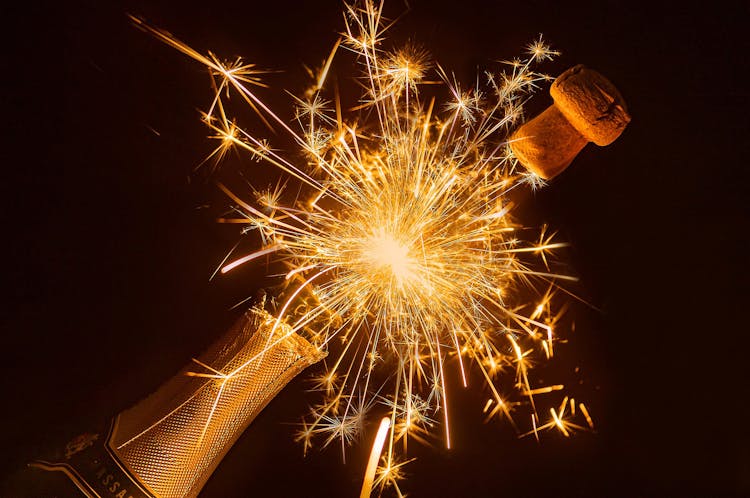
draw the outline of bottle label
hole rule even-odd
[[[131,474],[110,449],[108,444],[112,430],[111,424],[109,430],[82,434],[71,440],[66,446],[50,459],[42,459],[31,462],[29,466],[39,470],[53,472],[61,472],[68,476],[81,491],[84,496],[96,498],[156,498],[155,494],[149,491],[147,487]]]

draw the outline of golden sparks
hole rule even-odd
[[[221,185],[236,206],[237,218],[222,221],[247,223],[247,234],[257,234],[259,249],[223,265],[222,273],[258,258],[277,255],[286,267],[275,324],[306,335],[314,345],[329,353],[327,369],[313,380],[323,399],[303,421],[297,436],[306,451],[319,438],[324,446],[338,441],[343,448],[361,435],[369,412],[379,409],[388,415],[377,439],[389,439],[380,467],[370,461],[368,480],[377,487],[391,487],[401,496],[398,483],[407,460],[397,455],[396,442],[405,449],[409,437],[423,442],[435,437],[440,425],[446,447],[451,442],[448,376],[458,376],[467,387],[471,371],[478,372],[489,398],[484,409],[487,418],[506,418],[516,427],[512,412],[523,404],[532,410],[530,435],[554,428],[565,436],[584,427],[571,421],[576,415],[574,400],[548,409],[549,419],[541,422],[535,396],[552,397],[563,390],[563,385],[535,385],[531,372],[535,364],[551,359],[558,317],[551,302],[561,276],[549,268],[554,251],[563,245],[544,230],[532,242],[525,239],[526,230],[514,223],[509,193],[519,187],[540,185],[539,179],[521,169],[510,152],[506,140],[523,115],[523,102],[549,77],[534,70],[533,65],[557,55],[541,37],[526,47],[526,58],[506,62],[504,70],[486,73],[486,83],[463,87],[418,46],[386,49],[384,33],[390,26],[382,16],[382,4],[367,0],[344,6],[345,30],[318,71],[309,71],[314,82],[299,97],[293,96],[291,124],[272,111],[255,93],[261,71],[239,59],[224,63],[212,54],[202,55],[170,35],[133,18],[138,26],[209,68],[215,93],[204,121],[220,143],[211,157],[223,158],[230,149],[248,152],[251,157],[284,171],[303,193],[287,201],[281,186],[272,191],[256,193],[254,204]],[[299,150],[287,156],[227,116],[228,94],[236,94],[276,130],[286,134]],[[336,90],[330,96],[325,83],[340,52],[353,52],[361,69],[362,97],[346,111]],[[503,381],[517,389],[521,401],[509,402]],[[431,76],[435,95],[424,96],[424,85]],[[207,373],[220,381],[240,371]],[[578,413],[593,427],[588,410],[580,403]],[[441,91],[450,97],[440,103]]]

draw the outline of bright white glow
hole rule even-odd
[[[367,255],[377,269],[390,271],[397,281],[400,284],[409,279],[413,274],[414,262],[409,254],[409,249],[391,236],[387,234],[381,234],[370,239],[371,246],[367,250]]]
[[[381,421],[371,452],[366,470],[362,490],[361,488],[360,498],[368,498],[370,497],[378,462],[380,458],[382,451],[390,426],[390,418],[384,417]]]

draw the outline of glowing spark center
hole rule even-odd
[[[365,255],[371,261],[374,268],[378,273],[384,270],[394,278],[397,284],[402,287],[406,281],[412,281],[415,275],[414,267],[416,263],[409,253],[409,248],[396,239],[392,235],[385,233],[380,233],[369,240],[370,247],[365,249]]]

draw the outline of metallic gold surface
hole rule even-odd
[[[225,454],[249,424],[276,394],[303,369],[325,356],[305,340],[262,311],[249,312],[221,339],[191,365],[164,384],[154,394],[117,416],[109,447],[128,468],[154,495],[165,498],[190,497],[196,496]]]

